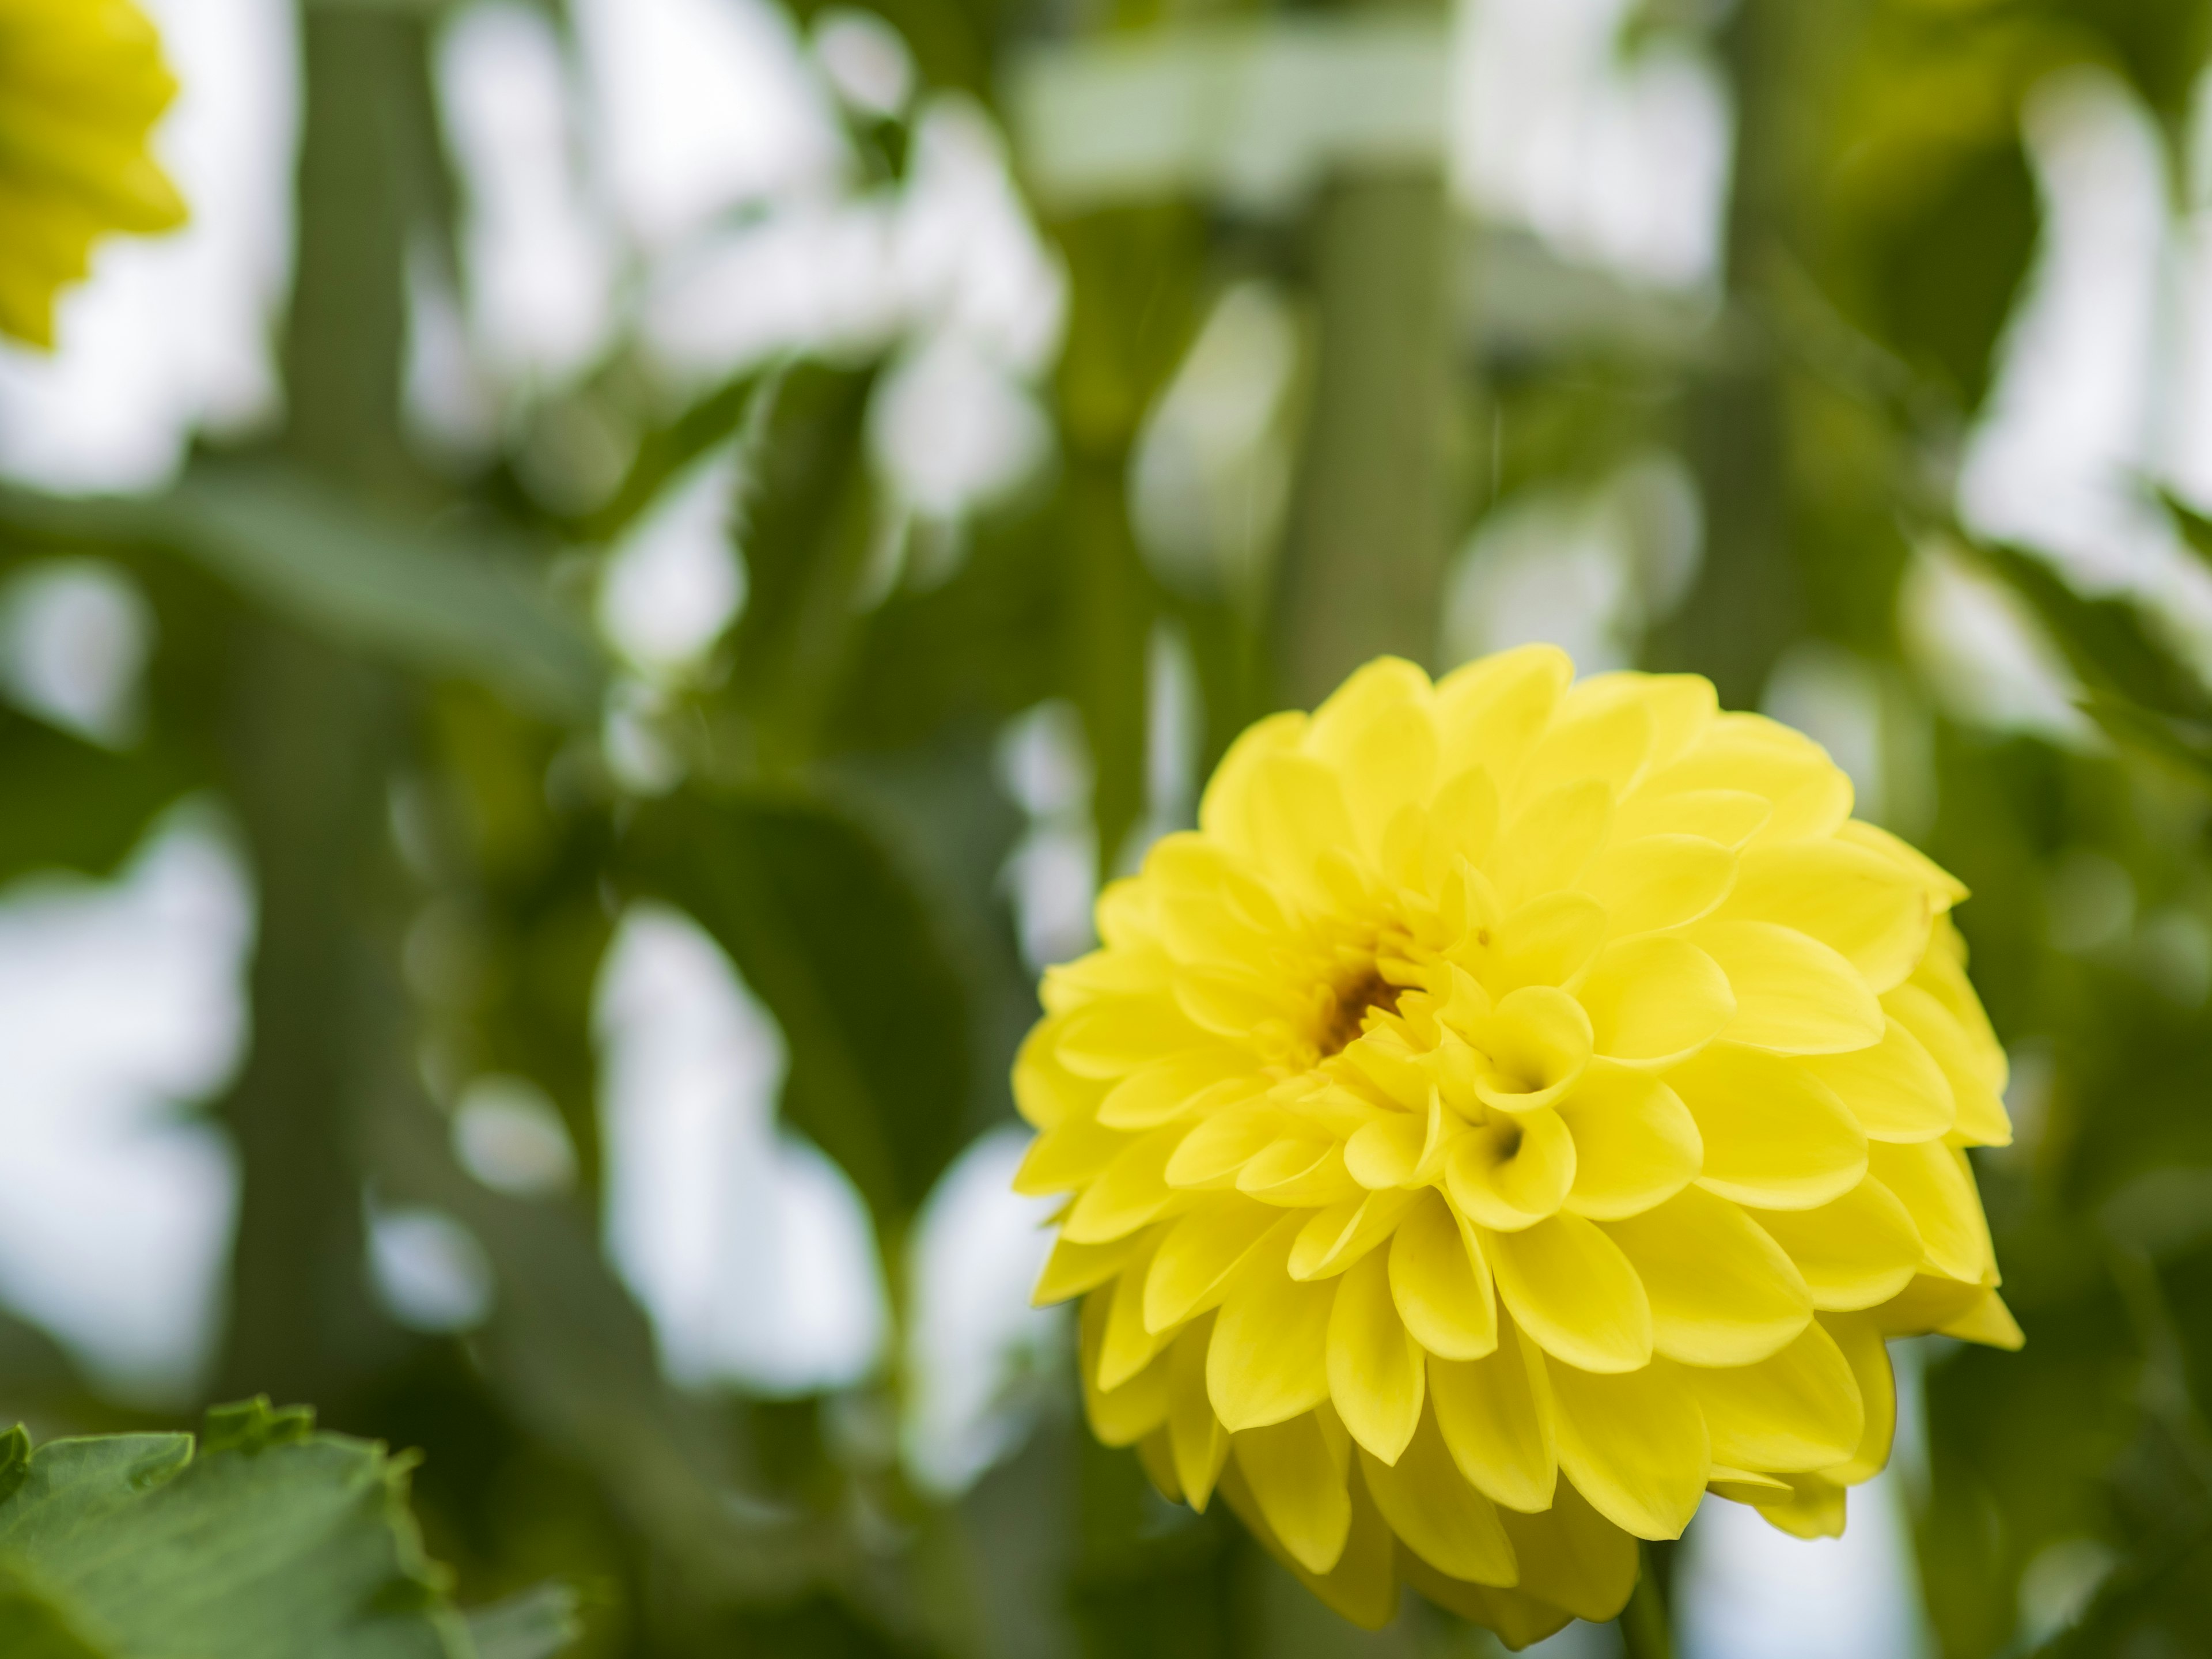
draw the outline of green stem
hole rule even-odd
[[[1672,1659],[1673,1650],[1668,1613],[1648,1547],[1641,1552],[1641,1571],[1629,1602],[1619,1616],[1618,1624],[1627,1659]]]

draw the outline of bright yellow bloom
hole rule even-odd
[[[0,0],[0,332],[39,346],[52,346],[54,300],[59,289],[85,276],[92,243],[110,232],[158,233],[185,222],[184,203],[145,148],[149,131],[176,91],[151,24],[128,0]]]
[[[1814,742],[1761,716],[1720,713],[1705,679],[1613,673],[1575,684],[1565,654],[1540,646],[1481,659],[1437,683],[1389,659],[1362,669],[1314,715],[1273,715],[1237,741],[1206,792],[1199,832],[1168,836],[1098,903],[1103,949],[1051,974],[1014,1079],[1022,1111],[1040,1131],[1018,1184],[1027,1193],[1070,1194],[1038,1300],[1083,1295],[1082,1370],[1091,1425],[1105,1442],[1136,1445],[1160,1490],[1202,1509],[1215,1492],[1332,1607],[1370,1626],[1390,1618],[1403,1582],[1522,1645],[1569,1621],[1615,1615],[1635,1583],[1638,1539],[1675,1538],[1711,1490],[1802,1536],[1840,1532],[1845,1489],[1884,1465],[1895,1414],[1885,1337],[1928,1330],[2015,1346],[1965,1146],[2005,1143],[2004,1059],[1964,971],[1964,947],[1947,914],[1965,890],[1894,836],[1851,818],[1850,782]]]

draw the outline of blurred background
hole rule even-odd
[[[1854,1495],[1843,1540],[1801,1544],[1719,1499],[1656,1559],[1681,1653],[1703,1658],[2212,1653],[2212,10],[2197,0],[1503,0],[1263,7],[1185,0],[147,0],[184,89],[156,138],[195,215],[180,236],[105,246],[49,357],[0,347],[1,1407],[46,1434],[191,1421],[203,1403],[263,1390],[427,1455],[414,1485],[430,1545],[475,1602],[556,1577],[583,1592],[588,1656],[1480,1656],[1492,1640],[1420,1605],[1370,1638],[1327,1614],[1224,1518],[1172,1510],[1080,1425],[1063,1314],[1029,1308],[1041,1212],[1006,1190],[1024,1143],[1005,1082],[1041,966],[1087,949],[1095,889],[1181,824],[1228,738],[1384,650],[1437,667],[1540,638],[1599,668],[1691,669],[1826,744],[1878,820],[1964,877],[1975,974],[2012,1057],[2017,1143],[1978,1162],[2025,1352],[1899,1344],[1904,1418],[1893,1468]],[[1545,1654],[1617,1654],[1616,1632],[1574,1626]]]

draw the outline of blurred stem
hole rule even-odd
[[[1692,667],[1714,679],[1724,708],[1755,708],[1783,644],[1802,631],[1802,594],[1790,526],[1789,412],[1784,381],[1771,351],[1757,350],[1724,363],[1692,391],[1687,412],[1686,447],[1699,483],[1705,522],[1704,557],[1696,583],[1677,617],[1654,646],[1652,665]],[[1723,29],[1721,41],[1735,95],[1737,123],[1724,258],[1727,294],[1738,308],[1756,302],[1788,244],[1795,192],[1794,91],[1803,82],[1792,64],[1801,26],[1787,0],[1743,0]]]
[[[1627,1659],[1672,1659],[1673,1651],[1668,1613],[1649,1547],[1642,1547],[1641,1571],[1629,1601],[1619,1617],[1618,1624]]]
[[[368,1296],[362,1189],[353,1142],[356,1110],[373,1060],[397,1036],[356,1019],[374,949],[358,925],[359,888],[375,856],[384,817],[380,775],[374,767],[385,701],[375,677],[290,631],[252,620],[242,623],[228,740],[232,797],[242,819],[258,890],[258,930],[250,979],[252,1047],[224,1109],[244,1164],[227,1339],[219,1381],[226,1395],[264,1391],[281,1400],[334,1403],[349,1377],[380,1352],[391,1333]]]
[[[234,660],[227,760],[258,888],[259,925],[251,980],[252,1048],[224,1109],[241,1155],[242,1186],[221,1388],[333,1406],[397,1336],[368,1294],[360,1138],[381,1056],[411,1053],[392,938],[377,937],[390,853],[385,841],[386,781],[398,724],[398,697],[391,680],[305,634],[258,618],[243,621]],[[405,355],[405,249],[410,190],[438,143],[428,99],[425,25],[419,17],[302,8],[306,110],[299,178],[298,274],[284,349],[289,410],[283,447],[302,465],[365,495],[419,500],[424,488],[401,434],[400,399]]]
[[[1282,690],[1292,702],[1310,708],[1359,663],[1387,652],[1425,663],[1432,660],[1446,550],[1441,453],[1450,370],[1445,289],[1447,204],[1441,174],[1427,171],[1342,177],[1323,188],[1310,221],[1321,337],[1313,403],[1289,526],[1277,624]]]

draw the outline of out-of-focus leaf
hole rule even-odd
[[[629,888],[681,907],[720,942],[781,1024],[791,1056],[782,1105],[786,1118],[842,1165],[884,1225],[895,1225],[915,1210],[960,1146],[969,1081],[969,1017],[963,989],[921,903],[883,850],[844,817],[818,804],[753,798],[714,802],[679,794],[641,810],[622,855]]]
[[[852,646],[876,527],[864,431],[874,373],[802,363],[765,394],[774,399],[750,448],[739,527],[748,578],[745,608],[735,632],[735,676],[740,696],[757,723],[763,758],[774,769],[786,769],[810,755]]]
[[[558,610],[537,575],[523,562],[463,539],[397,521],[300,475],[274,469],[212,468],[191,474],[170,494],[145,500],[101,498],[67,500],[15,491],[0,493],[0,522],[42,536],[104,545],[156,544],[187,556],[273,614],[349,648],[407,669],[477,680],[535,714],[579,723],[595,718],[605,669],[587,633]]]
[[[49,1442],[34,1451],[20,1427],[0,1447],[0,1630],[20,1640],[0,1650],[77,1659],[179,1659],[219,1653],[226,1659],[293,1659],[342,1653],[357,1659],[469,1659],[469,1643],[406,1510],[406,1463],[370,1443],[313,1431],[311,1413],[273,1413],[261,1401],[212,1412],[198,1456],[189,1435],[139,1434]]]
[[[374,1162],[380,1191],[455,1216],[482,1243],[493,1265],[498,1291],[489,1322],[472,1340],[472,1350],[509,1409],[563,1457],[592,1471],[629,1527],[673,1562],[694,1593],[755,1599],[787,1595],[822,1567],[828,1551],[822,1537],[740,1489],[727,1426],[702,1404],[678,1394],[659,1374],[652,1332],[643,1314],[615,1278],[582,1212],[559,1200],[522,1199],[493,1192],[454,1164],[445,1122],[424,1100],[398,1100],[374,1119]]]
[[[2169,514],[2185,544],[2199,560],[2212,565],[2212,520],[2195,509],[2170,490],[2160,489],[2158,498]]]
[[[1987,388],[1996,343],[2029,266],[2039,225],[2038,201],[2026,158],[2017,142],[2006,142],[1963,157],[1878,257],[1877,291],[1882,334],[1907,359],[1938,367],[1957,390],[1966,408],[1978,405]]]
[[[704,454],[739,432],[759,406],[764,382],[758,374],[746,374],[730,380],[686,409],[672,421],[647,434],[622,482],[610,499],[570,526],[580,540],[603,543],[617,535],[651,506],[671,480]]]
[[[2054,639],[2085,689],[2081,706],[2116,740],[2179,764],[2212,781],[2212,696],[2195,672],[2160,641],[2136,607],[2125,599],[2090,599],[2075,592],[2047,562],[2014,548],[1990,544],[1978,550],[1992,568],[2026,599]]]
[[[838,746],[880,750],[908,746],[927,739],[957,720],[1002,720],[1059,692],[1066,663],[1066,631],[1070,624],[1067,562],[1060,556],[1056,514],[1027,512],[1017,518],[987,520],[973,527],[965,561],[951,580],[926,591],[901,590],[867,616],[841,688],[830,732]]]
[[[932,88],[957,88],[987,100],[994,93],[990,62],[1005,0],[872,0],[861,9],[876,14],[896,28],[913,54],[922,82]],[[830,0],[787,0],[788,9],[801,21],[810,21],[830,7]]]
[[[583,1635],[576,1593],[566,1585],[549,1582],[470,1613],[466,1623],[478,1659],[554,1659]]]
[[[156,813],[206,780],[190,757],[175,749],[153,743],[136,752],[118,754],[9,709],[0,708],[0,776],[7,780],[7,803],[0,816],[0,884],[36,869],[58,867],[106,874],[135,846]]]

